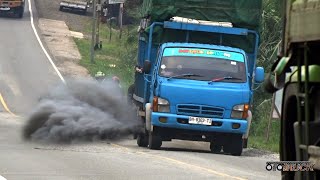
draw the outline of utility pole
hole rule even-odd
[[[100,26],[101,10],[102,6],[101,5],[101,0],[97,0],[97,5],[96,3],[97,8],[96,10],[97,14],[96,23],[97,24],[96,31],[96,43],[95,41],[96,45],[95,43],[96,48],[100,48],[101,44],[100,43]]]
[[[94,63],[94,54],[96,41],[95,37],[96,39],[96,18],[97,20],[96,15],[96,0],[93,0],[93,10],[92,25],[92,36],[91,43],[90,58],[91,63]]]
[[[125,4],[121,3],[120,2],[119,16],[119,22],[120,30],[119,39],[121,39],[122,35],[123,20],[123,5]]]
[[[109,42],[111,42],[112,34],[112,21],[114,18],[115,17],[110,17],[109,22]]]

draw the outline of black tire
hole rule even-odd
[[[296,159],[296,154],[295,145],[293,124],[297,121],[297,105],[298,103],[296,98],[298,91],[297,84],[295,83],[293,84],[288,84],[284,89],[284,93],[282,109],[281,125],[280,144],[280,160],[283,161],[295,161]],[[294,179],[295,173],[293,172],[282,172],[283,178],[284,179]]]
[[[217,154],[217,153],[221,153],[222,147],[221,145],[215,144],[213,143],[215,142],[211,142],[210,144],[210,148],[211,152]]]
[[[299,94],[298,87],[298,83],[290,83],[285,86],[284,90],[284,94],[282,108],[281,126],[280,143],[280,161],[296,161],[296,146],[295,142],[293,125],[298,119],[298,105],[300,104],[297,100],[298,92]],[[319,94],[320,94],[319,90],[319,86],[314,86],[314,93],[310,94],[310,100],[315,102],[314,106],[311,105],[310,107],[315,109],[310,109],[311,119],[312,121],[314,115],[314,119],[320,119],[319,117]],[[297,178],[297,174],[293,171],[282,171],[282,180],[288,180],[292,179]],[[316,179],[311,172],[302,172],[302,177],[298,177],[304,179],[307,173],[310,173],[310,179]],[[302,108],[301,112],[302,118],[306,114]],[[305,161],[309,158],[304,157]],[[319,170],[314,172],[319,173]]]
[[[248,146],[248,138],[244,138],[246,139],[243,139],[243,148],[247,148]]]
[[[59,11],[63,11],[63,7],[61,5],[59,8]]]
[[[148,147],[148,140],[149,142],[148,136],[145,135],[147,134],[138,134],[137,139],[137,143],[139,147]]]
[[[23,18],[24,12],[24,7],[20,7],[15,13],[15,15],[19,18]]]
[[[156,133],[152,132],[149,132],[149,136],[148,140],[149,138],[148,144],[150,149],[160,149],[161,145],[162,145],[162,141],[160,135],[159,137]]]
[[[24,12],[23,11],[18,14],[18,18],[23,18]]]
[[[229,142],[223,146],[223,148],[224,152],[235,156],[241,156],[243,148],[243,142],[242,135],[240,134],[234,134],[234,136],[233,134],[227,142]]]

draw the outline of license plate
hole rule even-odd
[[[7,11],[11,10],[10,9],[10,7],[0,7],[0,10]]]
[[[211,118],[195,117],[189,117],[189,124],[197,124],[206,125],[210,125],[212,124],[212,120]]]

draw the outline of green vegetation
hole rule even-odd
[[[112,37],[110,42],[109,39],[110,32],[106,24],[102,24],[101,29],[100,38],[102,42],[102,49],[95,51],[95,63],[90,63],[90,51],[91,39],[76,39],[75,41],[81,53],[82,57],[80,64],[88,69],[89,72],[93,77],[96,72],[101,71],[105,73],[107,77],[117,76],[120,78],[122,86],[126,89],[133,81],[133,75],[134,66],[136,61],[137,41],[136,34],[135,30],[128,28],[123,31],[121,40],[119,37],[120,34],[118,30],[112,29]]]
[[[126,6],[127,11],[125,11],[124,17],[124,21],[130,21],[131,25],[124,25],[122,31],[120,39],[120,31],[116,25],[116,20],[112,20],[111,41],[110,40],[110,26],[109,21],[104,24],[100,23],[100,41],[102,41],[102,49],[95,50],[95,62],[93,63],[90,62],[90,55],[91,37],[83,39],[74,39],[82,56],[80,63],[83,66],[88,69],[89,73],[94,76],[96,72],[101,71],[105,73],[107,77],[117,76],[120,78],[121,84],[123,87],[124,91],[133,83],[134,77],[134,65],[136,64],[138,41],[137,32],[137,28],[139,20],[139,15],[138,4],[141,3],[140,0],[133,0],[128,2]],[[91,23],[89,23],[84,33],[90,35],[91,33]]]
[[[119,30],[116,30],[113,26],[112,35],[112,40],[109,42],[109,28],[107,24],[103,24],[101,27],[101,32],[100,36],[103,43],[103,49],[95,51],[95,64],[90,63],[90,46],[91,40],[90,39],[75,40],[82,55],[82,59],[80,64],[88,69],[91,75],[94,75],[97,71],[101,71],[110,77],[115,75],[119,77],[124,88],[125,91],[129,85],[132,84],[134,73],[133,68],[136,62],[137,54],[138,39],[136,30],[138,25],[139,10],[137,5],[142,2],[138,0],[128,1],[126,6],[129,11],[125,14],[131,19],[133,24],[129,26],[125,26],[123,31],[122,38],[119,40]],[[272,99],[272,95],[265,93],[261,85],[255,92],[254,99],[253,119],[249,139],[249,147],[271,150],[271,151],[278,152],[279,146],[280,120],[273,120],[271,124],[269,140],[266,137],[270,115]],[[259,57],[258,61],[258,65],[264,67],[268,73],[272,64],[276,57],[276,50],[281,38],[281,8],[282,8],[276,0],[264,0],[263,3],[264,9],[262,14],[263,18],[261,32],[261,40]],[[91,30],[89,26],[86,31],[89,35]]]
[[[265,100],[260,104],[256,106],[254,111],[251,129],[250,130],[249,143],[249,147],[250,147],[269,150],[275,152],[279,152],[279,144],[280,124],[280,120],[275,120],[271,121],[269,133],[269,139],[267,139],[268,124],[269,122],[272,103],[271,99],[267,99],[269,100]],[[257,99],[256,101],[260,100],[261,99]]]
[[[252,147],[270,150],[278,153],[279,148],[280,120],[272,120],[271,124],[269,140],[268,141],[266,137],[267,133],[267,128],[268,124],[271,114],[270,115],[272,104],[272,95],[265,92],[261,86],[255,91],[253,101],[253,114],[252,125],[250,130],[249,143],[249,147]],[[259,48],[260,50],[257,65],[264,67],[267,73],[269,72],[273,63],[276,59],[276,55],[278,45],[281,40],[281,29],[282,23],[281,19],[282,9],[281,3],[275,0],[264,0],[263,3],[262,21],[261,30],[261,43]]]

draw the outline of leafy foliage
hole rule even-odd
[[[263,3],[262,21],[261,28],[261,43],[259,48],[260,50],[260,54],[258,62],[258,66],[262,66],[267,70],[265,71],[269,72],[273,61],[276,59],[277,52],[277,48],[280,43],[281,39],[282,31],[282,8],[281,3],[275,0],[264,0]]]
[[[263,0],[263,8],[261,30],[261,43],[259,48],[260,50],[257,65],[265,68],[266,72],[270,72],[271,67],[273,63],[277,57],[277,49],[281,42],[282,30],[282,17],[283,9],[280,3],[276,0]],[[270,115],[272,104],[272,95],[267,93],[260,87],[256,91],[254,94],[253,117],[252,127],[250,131],[250,136],[253,137],[254,141],[250,142],[250,146],[255,147],[265,148],[271,150],[276,151],[278,150],[280,127],[280,121],[273,121],[271,124],[270,137],[268,142],[266,138],[268,121],[269,121],[271,114]]]

